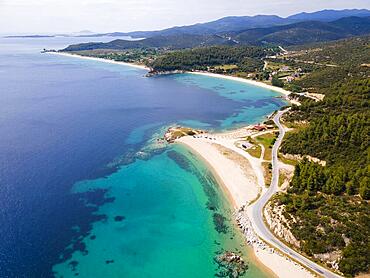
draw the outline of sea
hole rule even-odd
[[[70,44],[91,41],[110,41],[111,37],[87,38],[50,37],[46,38],[0,38],[0,277],[182,277],[229,277],[227,271],[215,258],[227,251],[237,252],[245,259],[248,269],[242,277],[269,277],[268,273],[253,257],[233,219],[233,209],[212,174],[197,156],[183,146],[175,144],[165,144],[161,139],[167,128],[176,124],[215,131],[228,130],[248,124],[262,122],[267,115],[287,104],[276,92],[231,80],[191,74],[180,74],[147,78],[146,71],[138,68],[39,52],[44,48],[60,49]]]

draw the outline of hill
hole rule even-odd
[[[369,207],[370,191],[370,159],[369,155],[370,147],[369,135],[370,75],[369,37],[348,39],[341,41],[298,48],[293,57],[299,61],[310,60],[316,63],[331,63],[336,67],[319,67],[296,83],[305,90],[312,90],[326,95],[322,101],[304,99],[301,106],[293,106],[291,112],[285,119],[286,124],[297,128],[293,131],[288,133],[281,147],[281,153],[308,155],[327,162],[325,166],[304,160],[296,166],[293,178],[286,192],[280,194],[272,202],[273,206],[280,207],[292,234],[301,244],[295,247],[307,255],[321,261],[331,267],[338,269],[347,276],[351,277],[360,273],[370,273],[370,251],[369,247],[370,229]]]
[[[118,37],[129,36],[133,38],[146,38],[158,36],[169,36],[189,34],[194,35],[200,35],[221,34],[234,31],[244,30],[248,28],[267,27],[278,25],[282,25],[294,22],[294,20],[285,19],[275,15],[258,15],[254,16],[231,16],[222,18],[214,21],[185,26],[177,26],[161,30],[151,31],[118,32],[97,34],[84,35],[80,37],[90,37],[109,36]]]
[[[181,49],[207,46],[220,45],[264,45],[268,44],[288,46],[293,45],[299,45],[309,43],[337,40],[349,37],[361,35],[370,34],[370,17],[347,17],[331,22],[327,22],[309,21],[274,27],[250,29],[226,35],[193,35],[187,34],[149,37],[147,39],[131,41],[119,39],[106,43],[85,43],[68,46],[64,51],[75,51],[99,49],[107,49],[118,50],[144,48],[154,48]]]
[[[336,20],[345,17],[352,17],[350,16],[363,17],[370,16],[370,11],[365,9],[349,9],[345,10],[326,10],[310,13],[299,13],[285,18],[274,15],[237,16],[232,16],[226,17],[213,21],[184,26],[178,26],[161,30],[151,31],[118,32],[89,35],[86,36],[130,36],[133,38],[147,38],[161,35],[162,36],[166,36],[184,34],[202,35],[209,34],[222,34],[255,28],[262,28],[295,23],[306,21],[318,21],[327,22]]]
[[[336,42],[322,43],[301,47],[295,48],[292,57],[288,56],[284,58],[293,61],[308,61],[314,64],[326,65],[324,64],[336,65],[333,67],[321,67],[312,72],[304,78],[294,81],[293,83],[307,90],[325,94],[334,83],[348,81],[353,78],[362,79],[366,78],[370,73],[370,69],[368,65],[370,65],[370,49],[369,45],[370,37],[368,36],[341,40]]]
[[[229,38],[224,37],[216,35],[197,35],[181,34],[183,35],[159,36],[151,37],[146,39],[133,41],[123,40],[119,39],[106,43],[85,43],[72,45],[62,50],[65,51],[77,51],[99,49],[105,49],[120,50],[142,48],[163,48],[174,49],[191,48],[204,46],[219,45],[233,45],[238,44]]]
[[[330,22],[308,21],[281,26],[277,26],[265,28],[250,29],[232,34],[231,37],[237,41],[244,44],[260,45],[265,44],[274,44],[287,46],[292,45],[300,45],[310,43],[337,40],[348,37],[369,34],[370,32],[370,17],[349,17]]]
[[[185,71],[202,70],[206,71],[212,69],[222,73],[225,69],[230,73],[236,70],[240,71],[241,70],[246,72],[251,71],[255,71],[255,68],[262,69],[263,65],[262,59],[267,55],[272,55],[276,53],[271,49],[265,49],[261,47],[243,46],[234,47],[230,46],[214,46],[210,47],[206,47],[169,52],[160,56],[148,65],[152,68],[153,72],[162,72],[180,70]]]
[[[245,30],[259,28],[265,28],[285,25],[307,21],[313,21],[328,22],[340,19],[346,17],[370,17],[370,11],[366,9],[347,9],[345,10],[326,10],[309,13],[299,13],[285,18],[274,15],[237,16],[230,16],[221,18],[213,21],[184,26],[177,26],[160,30],[150,31],[117,32],[103,33],[93,33],[87,30],[71,34],[54,34],[59,36],[88,37],[100,37],[104,36],[119,37],[130,37],[134,39],[139,39],[160,36],[191,35],[223,35],[238,32]],[[31,37],[33,35],[27,35]]]
[[[287,19],[293,20],[306,21],[310,20],[317,21],[329,22],[332,21],[345,17],[349,17],[353,16],[360,17],[365,17],[370,16],[370,11],[366,9],[355,9],[333,10],[329,10],[327,9],[325,10],[309,13],[304,12],[287,17]]]

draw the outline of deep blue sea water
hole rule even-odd
[[[224,250],[240,250],[248,260],[248,253],[231,221],[231,210],[216,182],[205,166],[183,147],[174,145],[165,146],[156,141],[170,124],[178,123],[210,129],[226,129],[247,123],[258,122],[285,103],[272,91],[228,80],[188,74],[151,78],[144,77],[145,71],[137,68],[40,53],[41,48],[58,48],[83,40],[74,38],[45,38],[41,39],[0,39],[0,277],[213,277],[218,271],[214,259],[215,254]],[[265,273],[251,262],[246,277],[265,277]],[[101,42],[112,38],[98,38]]]

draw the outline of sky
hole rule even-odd
[[[156,30],[168,27],[186,25],[213,20],[226,16],[232,16],[267,14],[275,14],[283,17],[304,11],[309,12],[326,9],[365,8],[370,9],[370,0],[261,0],[156,0],[0,0],[0,33],[4,34],[21,33],[64,33],[77,32],[83,30],[90,30],[94,32],[104,32],[144,30]]]

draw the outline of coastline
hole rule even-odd
[[[255,184],[251,182],[241,188],[241,184],[245,185],[245,181],[252,175],[257,176],[255,171],[259,160],[250,156],[247,152],[236,147],[234,142],[239,139],[222,139],[222,133],[218,134],[205,134],[203,138],[189,136],[185,136],[175,140],[175,142],[185,146],[198,156],[215,177],[217,182],[225,193],[225,195],[235,209],[236,215],[236,222],[244,236],[244,239],[253,250],[252,259],[257,264],[262,265],[265,270],[276,277],[293,278],[297,277],[308,278],[314,277],[309,271],[289,258],[262,242],[254,232],[250,222],[248,213],[246,207],[253,201],[253,197],[257,197],[259,190],[266,190],[266,187],[255,179]],[[231,152],[240,154],[244,152],[243,159],[249,161],[250,165],[254,164],[253,173],[243,171],[241,167],[236,167],[229,155],[221,152],[217,145],[219,145]],[[211,136],[217,140],[210,140],[205,138]],[[234,171],[230,171],[231,167],[234,167]],[[217,156],[222,156],[225,158],[221,159]],[[241,195],[245,197],[240,199]]]
[[[183,73],[186,73],[200,75],[216,78],[220,78],[235,81],[240,82],[259,87],[274,91],[279,93],[285,96],[285,99],[291,103],[296,105],[300,105],[299,101],[288,99],[288,95],[292,93],[291,92],[282,88],[274,86],[257,81],[249,79],[239,77],[231,76],[220,74],[206,72],[198,71],[187,71]],[[131,63],[118,61],[102,58],[85,56],[77,54],[64,52],[47,52],[45,53],[59,55],[69,57],[78,58],[88,60],[121,65],[133,67],[149,71],[151,70],[148,66]]]
[[[245,202],[251,201],[258,196],[258,192],[253,194],[248,190],[238,190],[238,187],[235,181],[239,181],[244,176],[248,176],[241,170],[237,169],[236,163],[231,159],[226,158],[221,152],[221,151],[214,146],[216,144],[211,144],[204,142],[196,143],[191,137],[187,136],[176,140],[176,142],[181,144],[185,146],[193,152],[200,159],[201,159],[214,176],[217,181],[224,192],[227,198],[230,202],[234,209],[238,209],[244,205],[243,198],[239,195],[242,195],[247,198]],[[237,170],[234,172],[229,172],[233,169]],[[223,167],[224,171],[220,172]],[[230,183],[230,179],[234,180]],[[236,178],[234,174],[238,175]]]
[[[69,57],[78,58],[87,60],[96,61],[113,64],[128,66],[137,68],[145,70],[150,70],[149,68],[143,65],[136,64],[132,63],[117,61],[112,60],[103,58],[93,57],[85,56],[77,54],[70,53],[64,52],[47,52],[45,53]]]
[[[198,159],[204,164],[214,177],[222,192],[225,196],[231,207],[238,211],[238,204],[231,193],[227,185],[224,181],[220,176],[212,163],[210,163],[206,156],[202,153],[201,149],[194,147],[191,142],[187,142],[183,140],[176,140],[177,143],[180,144],[192,152],[196,157]],[[267,255],[257,251],[255,246],[250,246],[252,245],[247,244],[246,249],[247,249],[249,258],[252,262],[266,273],[268,273],[269,277],[278,278],[279,276],[271,269],[275,268],[271,266],[265,262],[271,260],[268,253]],[[245,237],[241,228],[237,224],[236,219],[232,219],[235,225],[235,229],[238,229],[241,233],[244,241]],[[266,257],[260,257],[264,255]]]
[[[213,73],[198,71],[193,71],[189,72],[185,72],[191,74],[202,75],[210,77],[219,78],[235,81],[240,82],[251,85],[267,89],[282,94],[286,100],[292,104],[299,106],[302,104],[298,101],[293,99],[289,99],[288,97],[292,92],[289,91],[282,88],[267,84],[266,84],[262,82],[244,78],[226,75]]]
[[[282,88],[274,86],[257,81],[249,79],[238,77],[220,74],[206,72],[198,71],[193,71],[189,72],[186,72],[191,74],[202,75],[216,78],[220,78],[235,81],[242,82],[247,84],[256,86],[271,90],[277,92],[278,92],[286,96],[287,96],[292,93],[291,92]]]
[[[193,141],[187,142],[185,138],[193,139],[191,136],[183,137],[175,141],[184,145],[197,155],[202,160],[213,175],[220,186],[223,190],[227,198],[235,209],[239,209],[250,202],[254,201],[265,188],[264,183],[262,185],[260,174],[255,171],[259,169],[252,157],[246,158],[244,154],[243,156],[250,164],[252,171],[247,173],[236,163],[229,162],[227,167],[225,167],[225,160],[230,160],[215,147],[209,142],[203,142],[211,147],[204,153],[204,144],[195,145]],[[253,259],[258,259],[258,263],[263,265],[263,267],[274,273],[277,277],[286,277],[290,278],[301,277],[314,277],[299,265],[293,262],[264,245],[258,243],[251,244],[254,254]],[[221,78],[244,83],[278,92],[286,97],[291,93],[287,90],[260,82],[243,78],[205,72],[186,72],[186,73],[202,75],[217,78]],[[115,61],[102,58],[84,56],[76,54],[60,52],[50,52],[48,53],[64,56],[114,64],[134,67],[145,70],[150,70],[148,67],[131,63]],[[228,144],[219,144],[236,154],[240,153],[231,141]],[[212,160],[216,155],[225,157],[223,161],[219,158]],[[246,184],[245,181],[249,181],[245,188],[240,188],[240,184]],[[240,151],[248,155],[245,151],[240,149]],[[254,187],[252,181],[254,180]],[[293,101],[287,100],[293,103]],[[254,178],[250,177],[254,175]]]
[[[192,152],[197,158],[198,159],[202,161],[202,162],[212,174],[216,180],[217,184],[220,185],[221,188],[227,199],[230,203],[231,206],[235,209],[237,208],[237,204],[234,199],[232,195],[227,187],[224,183],[222,179],[219,175],[215,169],[203,155],[195,148],[190,144],[183,142],[177,142],[179,143]]]

